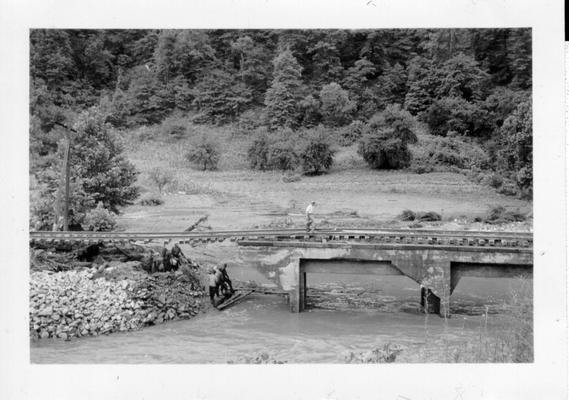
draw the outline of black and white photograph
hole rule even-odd
[[[545,79],[542,25],[532,23],[448,24],[311,25],[184,23],[127,24],[33,24],[25,28],[26,64],[18,65],[27,80],[22,147],[28,170],[16,169],[24,197],[19,218],[19,257],[8,257],[23,278],[19,319],[24,364],[33,372],[102,366],[141,368],[217,368],[203,385],[213,390],[227,379],[253,381],[256,370],[296,382],[305,368],[317,375],[320,368],[347,368],[353,374],[407,376],[419,375],[430,368],[491,373],[495,365],[515,388],[509,369],[530,376],[532,370],[551,368],[566,372],[566,249],[550,247],[565,241],[566,214],[551,215],[565,200],[564,170],[546,172],[547,166],[564,164],[559,131],[546,134],[537,127],[560,118],[557,102]],[[504,397],[465,384],[431,371],[434,380],[450,382],[439,398],[532,398],[504,389]],[[404,394],[408,381],[394,391],[400,399],[436,398],[433,390],[422,396]],[[548,161],[534,155],[544,146],[555,147]],[[375,13],[384,3],[372,0],[359,5]],[[547,341],[547,331],[565,363],[541,342]],[[220,394],[200,388],[198,398],[219,398]],[[566,376],[552,392],[553,397],[567,389]],[[541,380],[519,384],[537,389],[546,383]],[[179,372],[159,381],[184,379],[186,372]],[[348,398],[330,391],[315,398]],[[558,305],[544,295],[558,293]]]
[[[241,30],[85,30],[33,29],[30,34],[30,326],[32,362],[221,363],[533,362],[532,108],[531,29]]]

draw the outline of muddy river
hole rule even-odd
[[[507,323],[505,302],[521,282],[516,279],[463,278],[451,298],[452,317],[446,320],[435,315],[427,315],[419,313],[419,286],[410,279],[402,276],[377,277],[342,275],[309,274],[308,279],[308,311],[298,314],[290,313],[284,297],[276,295],[254,295],[222,312],[210,311],[191,320],[170,322],[138,331],[65,341],[49,339],[31,342],[31,363],[219,363],[238,362],[261,353],[267,353],[272,359],[290,363],[343,363],[348,352],[364,352],[387,343],[395,344],[404,349],[396,361],[401,362],[419,362],[423,360],[426,349],[431,352],[444,351],[441,347],[473,340],[500,331]],[[233,270],[233,276],[237,279],[261,278],[246,270]]]

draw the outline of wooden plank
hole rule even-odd
[[[217,307],[218,310],[222,310],[232,305],[241,300],[252,293],[253,293],[253,290],[246,291],[248,292],[238,294],[232,297],[227,301],[223,303],[218,306]]]

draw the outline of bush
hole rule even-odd
[[[502,184],[497,190],[498,193],[508,196],[515,196],[519,194],[521,194],[523,198],[525,194],[525,193],[519,191],[519,189],[516,184],[512,181],[508,180],[504,180]]]
[[[89,231],[112,231],[116,226],[115,214],[103,207],[103,203],[99,202],[96,208],[87,212],[85,217],[84,224]]]
[[[397,137],[406,143],[416,143],[418,139],[415,133],[416,129],[416,122],[413,116],[408,111],[401,109],[401,106],[397,104],[390,104],[382,112],[378,113],[372,117],[368,124],[369,129],[375,129],[383,127],[388,127],[394,130]]]
[[[286,171],[295,169],[299,162],[299,151],[298,136],[291,129],[282,129],[270,134],[267,133],[265,129],[259,129],[247,152],[247,157],[251,168],[262,170],[273,169]]]
[[[412,210],[408,210],[409,209],[402,211],[402,212],[398,217],[400,220],[405,221],[414,221],[416,216],[414,212]]]
[[[160,193],[162,193],[162,189],[168,184],[172,182],[174,178],[173,173],[170,171],[164,170],[158,167],[154,167],[149,173],[149,178],[152,183],[156,185]]]
[[[280,134],[275,140],[270,142],[268,154],[268,164],[270,168],[284,171],[296,169],[299,163],[299,158],[297,144],[294,137],[288,137],[282,134]]]
[[[177,139],[181,139],[187,135],[187,129],[188,123],[185,119],[178,117],[174,116],[170,116],[164,120],[160,126],[160,133],[165,137]]]
[[[417,212],[416,215],[416,220],[420,221],[425,222],[441,221],[442,219],[441,215],[435,212],[431,211],[427,212]]]
[[[420,211],[415,213],[411,210],[406,209],[397,217],[403,221],[419,221],[424,222],[441,221],[442,219],[441,215],[437,213],[432,211],[426,212],[422,212]]]
[[[340,145],[345,146],[350,146],[361,138],[363,134],[365,127],[365,123],[359,120],[355,120],[348,125],[340,129],[340,134],[339,141]]]
[[[507,210],[502,206],[495,206],[488,211],[483,221],[490,224],[498,224],[526,221],[526,216],[518,211],[511,211]]]
[[[143,206],[156,206],[161,205],[165,202],[164,201],[160,195],[153,193],[148,193],[144,195],[143,195],[139,201],[139,204]]]
[[[301,180],[301,176],[298,174],[291,173],[289,172],[282,177],[282,181],[286,183],[296,182]]]
[[[353,364],[382,363],[391,363],[395,362],[396,358],[403,350],[402,348],[396,345],[389,343],[383,345],[383,347],[377,347],[370,351],[364,352],[355,353],[350,351],[345,357],[345,362]]]
[[[405,168],[409,166],[411,161],[411,154],[405,142],[396,137],[396,133],[393,129],[383,128],[374,132],[368,133],[359,141],[358,152],[370,167],[376,169],[394,169]]]
[[[479,137],[489,138],[493,131],[493,128],[490,114],[478,103],[471,103],[461,98],[453,97],[445,97],[432,103],[421,118],[427,123],[432,134],[440,136],[447,136],[449,132],[455,132],[462,136]]]
[[[306,132],[301,142],[301,148],[299,152],[299,156],[304,173],[310,175],[316,175],[329,170],[333,163],[333,158],[334,152],[331,147],[326,131],[321,127]]]
[[[263,171],[269,168],[269,156],[270,142],[269,137],[266,131],[260,129],[256,134],[251,143],[247,151],[247,157],[249,164],[252,169],[258,169]]]
[[[499,138],[500,146],[496,159],[497,168],[509,178],[515,181],[519,189],[526,192],[531,196],[533,185],[533,148],[532,125],[532,111],[530,102],[525,102],[520,104],[506,120],[500,130],[500,134]]]
[[[218,144],[205,136],[203,136],[191,145],[191,148],[187,151],[185,156],[188,161],[197,165],[205,171],[209,168],[211,170],[216,169],[220,158],[220,153]]]
[[[494,173],[486,175],[482,180],[481,183],[484,185],[486,185],[496,189],[500,188],[504,182],[504,180],[502,176],[498,174]]]
[[[239,116],[237,124],[237,129],[240,134],[246,134],[257,129],[262,125],[264,117],[263,117],[262,113],[251,110],[247,110]]]
[[[486,153],[481,147],[454,137],[439,137],[428,135],[422,137],[417,145],[411,147],[413,158],[412,168],[415,172],[420,173],[431,172],[435,170],[449,170],[452,166],[461,169],[481,170],[489,167],[490,161]]]
[[[409,112],[401,109],[399,105],[390,105],[383,111],[375,115],[367,124],[364,131],[364,135],[359,143],[358,152],[371,167],[375,169],[396,169],[405,168],[409,166],[411,162],[412,156],[408,146],[409,143],[414,143],[418,140],[415,131],[415,121]]]

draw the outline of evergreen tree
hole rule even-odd
[[[252,94],[250,89],[237,77],[225,71],[219,70],[213,70],[202,80],[194,87],[194,102],[198,109],[205,114],[208,120],[217,123],[227,122],[235,119],[252,101]]]
[[[300,95],[301,79],[301,68],[291,51],[287,49],[281,52],[273,61],[273,79],[271,87],[267,90],[265,100],[266,109],[269,127],[273,129],[281,127],[296,127],[298,118],[297,105]]]
[[[118,212],[118,207],[130,204],[138,195],[138,188],[134,186],[137,176],[136,168],[123,156],[123,148],[110,130],[109,126],[104,121],[104,115],[100,113],[98,109],[94,108],[81,114],[74,126],[77,133],[72,134],[72,141],[70,161],[72,179],[80,188],[85,195],[82,212],[86,209],[95,206],[100,202],[108,209],[114,212]]]

